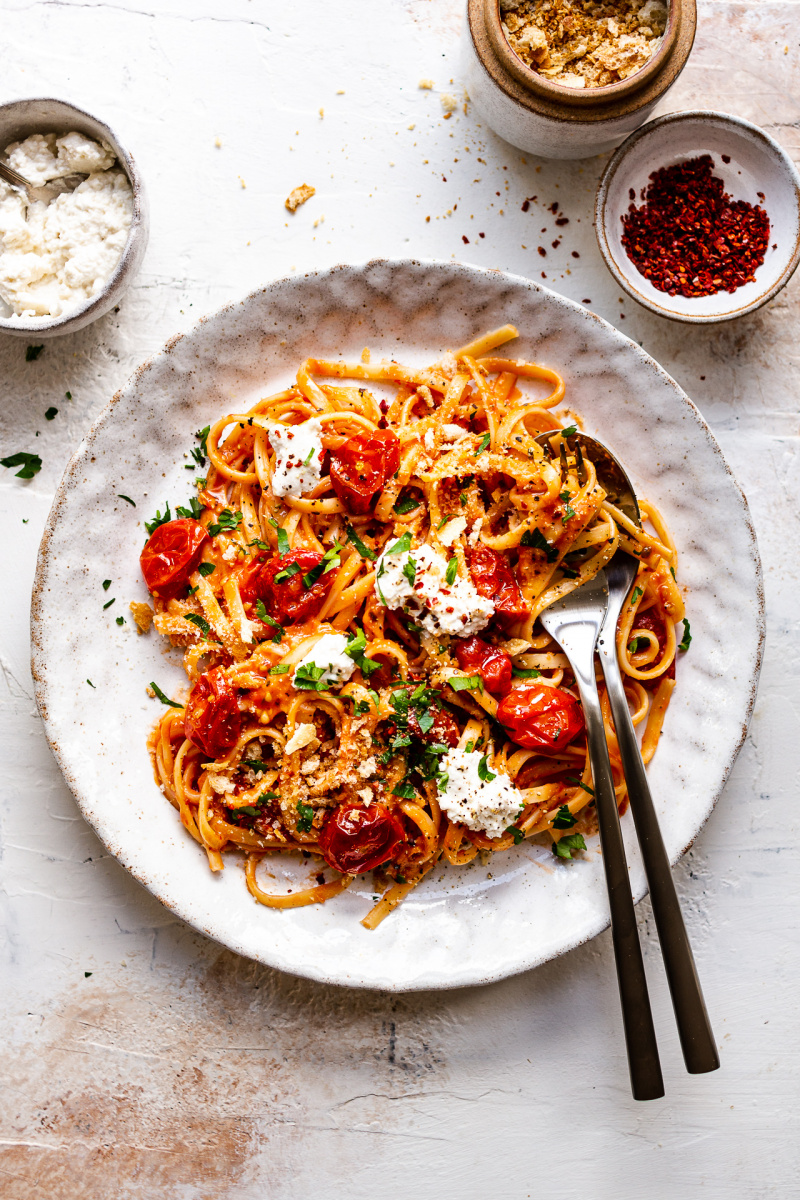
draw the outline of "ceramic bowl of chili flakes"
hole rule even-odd
[[[632,134],[613,154],[601,178],[596,200],[596,230],[601,253],[614,278],[630,296],[656,314],[696,325],[737,318],[766,304],[788,283],[800,260],[800,174],[782,147],[756,126],[738,117],[709,111],[690,111],[659,117]]]

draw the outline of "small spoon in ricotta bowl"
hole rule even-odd
[[[48,204],[59,195],[71,192],[89,176],[84,173],[75,173],[57,178],[42,186],[35,186],[7,164],[0,161],[0,177],[15,186],[24,190],[29,202],[39,202]]]

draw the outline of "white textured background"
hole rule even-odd
[[[597,253],[589,214],[602,159],[573,164],[527,162],[467,113],[444,122],[438,92],[458,93],[459,0],[309,0],[301,7],[270,0],[153,0],[150,5],[0,0],[0,100],[44,94],[70,99],[110,122],[138,159],[149,189],[153,231],[144,270],[119,310],[78,335],[50,342],[38,362],[25,363],[25,341],[0,337],[0,456],[22,449],[40,452],[45,466],[32,482],[0,477],[3,542],[0,709],[3,943],[0,976],[0,1195],[3,1199],[294,1200],[386,1197],[667,1200],[688,1195],[749,1200],[800,1195],[798,1051],[798,649],[798,277],[767,310],[717,330],[681,328],[622,302]],[[399,998],[324,988],[239,960],[185,927],[125,875],[85,826],[49,755],[33,702],[28,665],[28,601],[38,543],[55,484],[85,428],[141,360],[201,314],[278,275],[341,261],[408,254],[460,259],[531,274],[606,316],[658,358],[701,406],[750,499],[765,564],[769,622],[767,657],[751,734],[716,813],[676,872],[723,1061],[718,1074],[693,1078],[684,1074],[647,903],[639,908],[668,1088],[665,1100],[637,1106],[629,1095],[608,936],[530,974],[488,988]],[[693,58],[664,108],[716,107],[755,120],[800,158],[798,2],[703,0]],[[282,206],[287,192],[303,180],[317,186],[317,195],[292,218]],[[545,206],[558,198],[571,224],[556,231]],[[418,90],[422,77],[434,79],[436,92]]]

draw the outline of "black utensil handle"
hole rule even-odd
[[[664,1095],[663,1081],[632,897],[607,744],[592,662],[590,673],[580,673],[574,662],[573,666],[579,686],[586,720],[587,740],[592,767],[599,829],[611,914],[611,925],[632,1091],[635,1100],[652,1100]]]
[[[686,1068],[691,1073],[704,1073],[718,1069],[720,1062],[690,944],[639,747],[630,715],[615,651],[601,643],[600,655],[629,794],[631,808],[641,850]]]

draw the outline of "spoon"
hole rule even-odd
[[[636,830],[640,846],[686,1067],[690,1073],[704,1073],[718,1069],[720,1062],[689,941],[625,693],[616,650],[616,624],[638,573],[638,559],[619,548],[602,573],[608,585],[607,612],[597,646],[610,704]],[[640,511],[633,488],[623,467],[604,444],[580,431],[566,440],[569,447],[584,452],[594,465],[599,480],[609,498],[637,527],[641,527]],[[552,432],[537,439],[546,444]]]
[[[594,659],[597,640],[605,618],[608,602],[608,589],[605,579],[599,575],[540,613],[540,622],[565,653],[572,667],[579,690],[586,723],[587,744],[592,767],[596,808],[611,917],[611,925],[632,1091],[635,1100],[657,1099],[665,1094],[621,831],[614,784],[595,675]]]
[[[37,201],[48,204],[58,195],[74,191],[88,176],[80,173],[71,174],[55,179],[44,185],[38,186],[33,185],[14,169],[0,161],[0,177],[13,185],[23,189],[26,193],[29,203]]]

